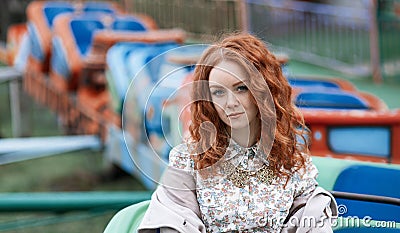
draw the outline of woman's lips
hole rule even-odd
[[[232,119],[238,118],[243,114],[245,113],[243,112],[239,112],[241,113],[233,113],[226,115],[230,118],[234,118]]]

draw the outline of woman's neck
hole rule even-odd
[[[248,128],[244,128],[246,129],[232,129],[231,132],[231,136],[234,141],[239,145],[246,148],[249,147],[254,146],[252,145],[256,144],[259,139],[259,133],[253,131]]]

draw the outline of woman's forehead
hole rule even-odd
[[[246,75],[245,69],[240,65],[234,62],[230,61],[222,61],[222,62],[213,67],[213,68],[210,73],[209,78],[210,83],[215,83],[223,85],[230,85],[238,83],[247,82],[248,80],[248,75]]]

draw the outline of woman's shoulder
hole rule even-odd
[[[292,175],[292,181],[295,186],[294,186],[296,191],[295,196],[303,195],[307,195],[311,193],[315,188],[318,184],[317,180],[316,180],[318,175],[318,171],[317,167],[313,164],[312,159],[313,158],[309,155],[304,154],[305,158],[305,164]]]
[[[191,151],[193,150],[193,144],[191,141],[187,140],[182,143],[172,148],[169,154],[169,166],[171,166],[180,169],[188,169],[192,170],[194,166],[194,162],[191,155]]]
[[[304,155],[305,163],[301,166],[293,167],[291,171],[292,182],[293,181],[296,183],[306,180],[312,179],[316,179],[318,175],[319,172],[317,168],[314,164],[310,155],[306,154],[302,154],[303,157]]]

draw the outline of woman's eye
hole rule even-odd
[[[220,89],[212,91],[212,95],[217,96],[221,96],[225,94],[224,90],[218,90]]]
[[[242,86],[238,86],[237,89],[238,92],[244,92],[248,90],[248,87],[244,85],[240,85]]]

